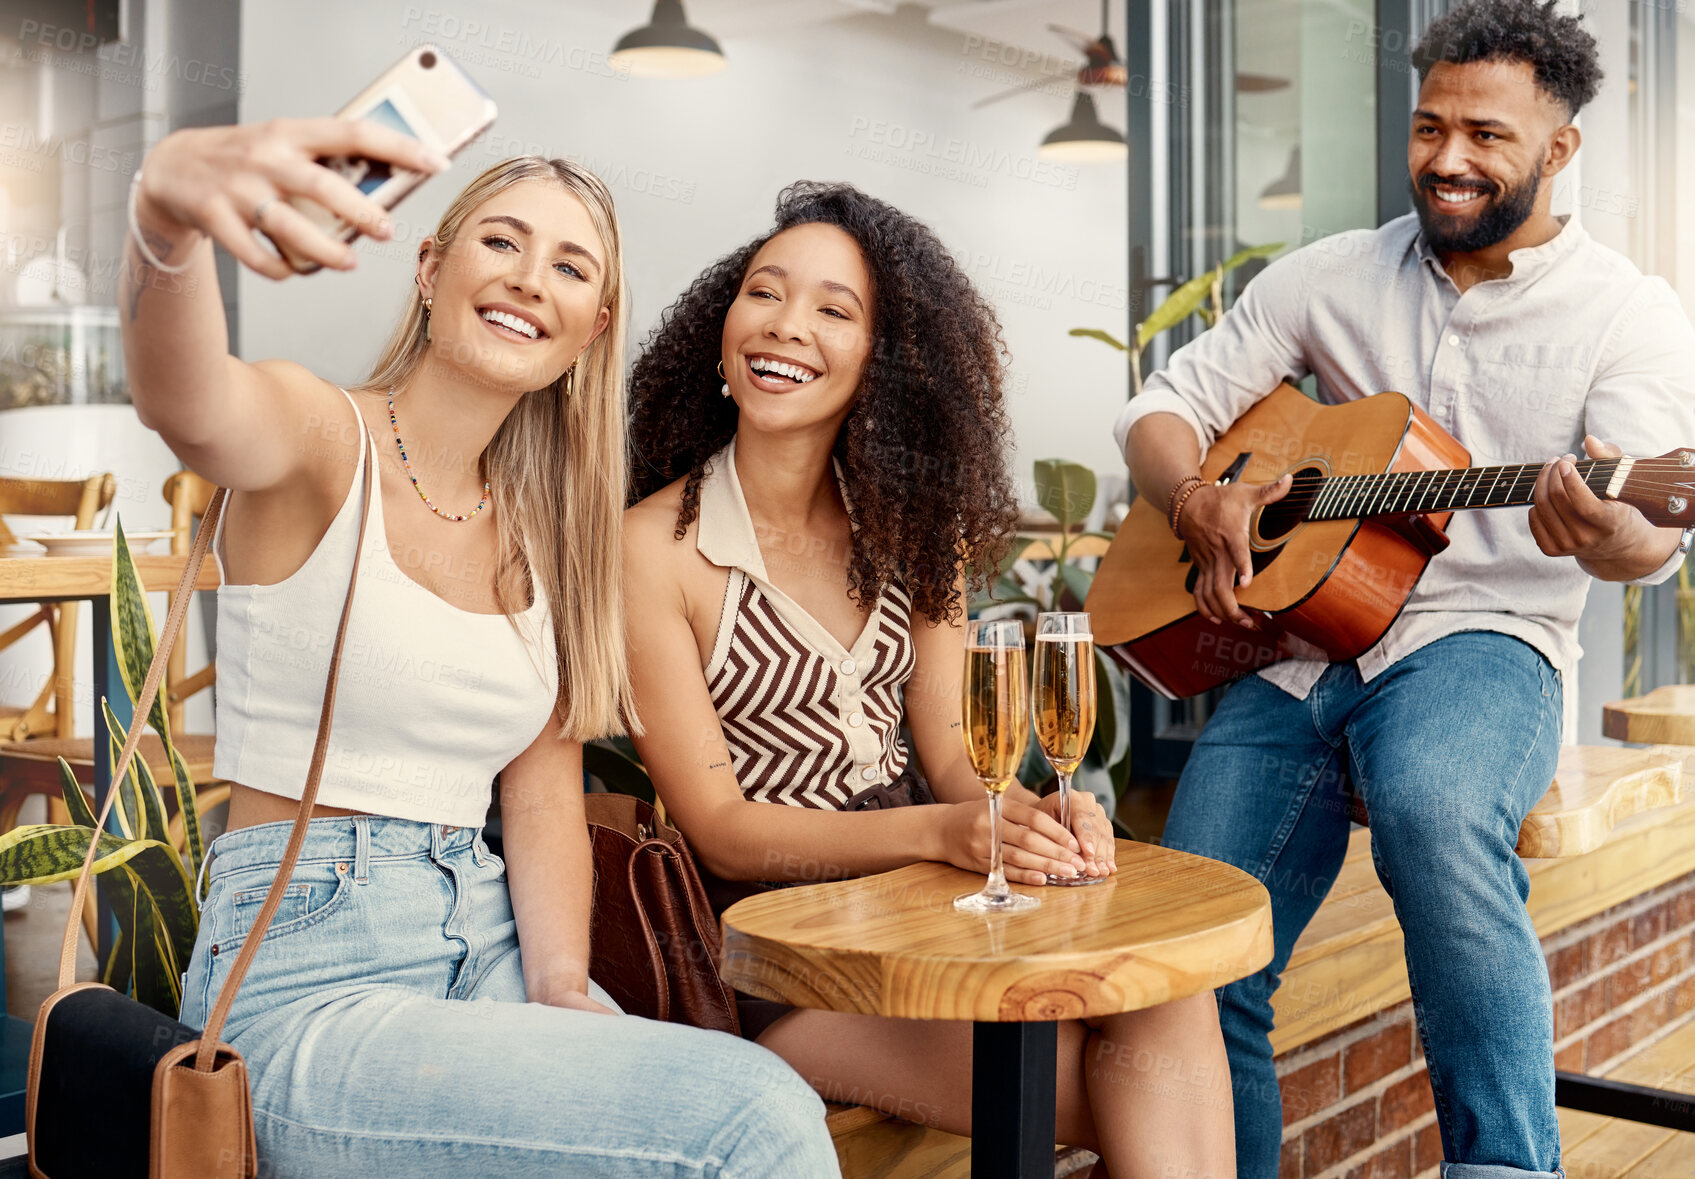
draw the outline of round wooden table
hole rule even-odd
[[[1213,989],[1266,965],[1273,952],[1271,907],[1265,888],[1244,872],[1221,863],[1148,844],[1118,840],[1118,872],[1104,884],[1081,888],[1024,888],[1043,902],[1037,911],[989,916],[957,913],[953,897],[981,888],[982,876],[930,861],[873,876],[769,892],[735,903],[723,916],[724,979],[747,994],[800,1006],[908,1018],[975,1021],[972,1178],[1053,1176],[1057,1020],[1117,1014]]]

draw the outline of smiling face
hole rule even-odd
[[[1534,214],[1547,215],[1548,199],[1541,185],[1565,167],[1580,140],[1576,128],[1569,125],[1563,105],[1536,85],[1534,67],[1526,61],[1479,61],[1460,65],[1444,62],[1433,65],[1420,90],[1409,137],[1408,162],[1412,198],[1428,242],[1438,253],[1468,253],[1483,250],[1508,240]]]
[[[610,321],[603,297],[607,251],[585,205],[561,185],[543,180],[525,180],[503,190],[470,211],[442,256],[430,249],[419,266],[419,290],[433,301],[430,317],[430,358],[474,374],[477,380],[519,394],[547,386],[559,377]]]
[[[758,250],[727,313],[722,336],[723,373],[740,411],[742,426],[777,431],[823,425],[837,431],[853,405],[872,342],[873,291],[869,270],[854,238],[833,225],[812,222],[779,232]]]

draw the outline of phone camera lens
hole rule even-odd
[[[435,53],[426,51],[419,56],[418,63],[422,69],[430,69],[435,66],[437,59]]]

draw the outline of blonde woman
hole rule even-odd
[[[292,273],[253,235],[255,227],[330,268],[352,268],[354,252],[311,227],[284,198],[307,195],[380,239],[391,232],[382,211],[315,160],[352,153],[432,172],[441,168],[412,141],[371,124],[310,120],[175,132],[152,151],[135,186],[122,333],[137,412],[195,472],[234,490],[219,538],[217,774],[233,782],[228,829],[208,849],[209,890],[184,988],[183,1021],[201,1024],[276,872],[304,782],[334,630],[352,563],[361,567],[322,789],[297,870],[224,1030],[250,1064],[260,1154],[271,1175],[815,1176],[837,1173],[818,1100],[776,1056],[729,1037],[617,1015],[587,976],[591,864],[581,801],[580,743],[632,719],[616,559],[625,471],[621,246],[611,198],[598,178],[564,161],[525,156],[490,167],[453,201],[418,255],[414,289],[370,381],[349,393],[288,361],[243,362],[231,356],[210,239],[267,277]],[[488,850],[480,831],[499,775],[507,864]],[[364,547],[357,545],[363,480],[373,480]]]

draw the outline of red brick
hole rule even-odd
[[[1443,1153],[1439,1126],[1434,1122],[1419,1131],[1414,1137],[1413,1156],[1414,1154],[1413,1169],[1415,1174],[1420,1174],[1442,1161]]]
[[[1621,923],[1599,931],[1588,939],[1588,956],[1591,970],[1598,972],[1627,956],[1630,948],[1628,928]]]
[[[1632,917],[1629,923],[1629,944],[1632,951],[1645,947],[1656,940],[1666,931],[1667,908],[1662,904],[1650,908]]]
[[[1558,991],[1582,978],[1587,972],[1586,950],[1588,944],[1586,940],[1565,947],[1548,955],[1547,962],[1552,989]]]
[[[1298,1137],[1282,1144],[1278,1173],[1279,1179],[1304,1179],[1302,1164],[1302,1140]]]
[[[1410,1063],[1412,1059],[1412,1027],[1410,1022],[1400,1022],[1347,1047],[1343,1061],[1343,1078],[1344,1092],[1350,1094]]]
[[[1556,1001],[1554,1016],[1554,1035],[1556,1039],[1562,1039],[1577,1032],[1603,1016],[1607,1010],[1607,981],[1598,980]]]
[[[1347,1179],[1412,1179],[1412,1138],[1404,1138],[1393,1146],[1373,1156],[1364,1163],[1347,1171]]]
[[[1649,1037],[1669,1020],[1671,1016],[1667,995],[1662,994],[1641,1005],[1630,1014],[1631,1043],[1637,1043]]]
[[[1673,902],[1672,919],[1675,928],[1685,928],[1695,925],[1695,889],[1688,889],[1676,895]]]
[[[1325,1057],[1280,1078],[1280,1086],[1284,1124],[1289,1125],[1319,1112],[1342,1097],[1340,1081],[1340,1053]]]
[[[1629,1015],[1611,1021],[1587,1039],[1586,1059],[1590,1067],[1598,1066],[1624,1051],[1631,1044]]]
[[[1695,1009],[1695,976],[1681,980],[1671,996],[1670,1005],[1675,1014],[1682,1014]]]
[[[1688,965],[1691,949],[1690,940],[1685,938],[1672,941],[1654,951],[1650,959],[1650,983],[1656,985],[1681,973]]]
[[[1305,1133],[1303,1147],[1308,1174],[1317,1174],[1366,1148],[1374,1140],[1376,1132],[1376,1102],[1369,1100],[1357,1104],[1314,1126]]]
[[[1584,1045],[1583,1041],[1578,1041],[1555,1053],[1554,1065],[1557,1070],[1576,1072],[1584,1072]]]
[[[1645,958],[1629,962],[1607,978],[1607,1010],[1617,1010],[1648,988],[1650,979],[1650,961]]]
[[[1421,1071],[1396,1083],[1385,1090],[1381,1096],[1380,1128],[1382,1133],[1387,1134],[1401,1128],[1434,1109],[1434,1099],[1427,1072]]]

